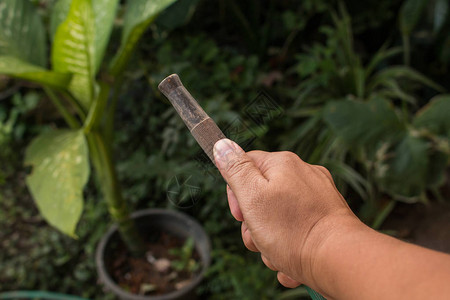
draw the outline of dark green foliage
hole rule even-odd
[[[0,103],[0,187],[4,184],[7,178],[14,173],[16,167],[13,162],[19,159],[19,154],[14,148],[20,145],[28,131],[32,132],[38,130],[39,126],[32,126],[26,123],[26,115],[35,108],[39,100],[40,95],[34,92],[29,92],[23,95],[17,91],[11,98],[10,106],[5,103]]]
[[[277,284],[275,273],[264,267],[258,255],[246,251],[240,237],[240,224],[229,214],[224,182],[211,164],[198,161],[202,152],[168,102],[157,90],[157,83],[170,73],[178,73],[187,87],[221,128],[243,126],[245,133],[237,139],[241,142],[250,135],[257,138],[246,148],[271,151],[292,150],[308,162],[325,165],[331,172],[340,191],[360,217],[377,229],[399,201],[434,201],[440,197],[440,187],[445,183],[450,151],[449,95],[434,95],[449,90],[445,41],[449,39],[449,24],[444,0],[429,1],[410,32],[412,56],[410,67],[403,64],[403,49],[399,21],[399,13],[408,1],[345,1],[349,13],[335,1],[232,1],[224,0],[210,1],[180,0],[162,13],[143,38],[120,77],[121,87],[114,90],[116,115],[103,121],[114,123],[114,150],[118,173],[124,197],[133,209],[160,207],[182,210],[198,219],[211,236],[213,252],[212,266],[199,291],[201,297],[209,299],[296,299],[306,293],[303,289],[286,292]],[[0,162],[4,173],[0,201],[0,223],[4,250],[0,255],[0,269],[7,271],[0,275],[0,289],[46,289],[76,294],[95,299],[107,299],[96,280],[93,259],[94,246],[108,225],[106,209],[91,181],[85,193],[87,206],[76,230],[80,240],[71,240],[48,227],[31,207],[31,200],[24,192],[19,150],[42,126],[33,126],[36,113],[32,110],[38,93],[21,91],[21,96],[0,100],[0,130],[6,137],[0,150],[13,154]],[[262,89],[283,109],[283,114],[260,126],[255,125],[243,108],[253,101]],[[118,15],[113,27],[110,46],[106,49],[107,63],[122,45],[121,25],[126,7],[119,4]],[[52,1],[36,0],[45,24],[55,27],[60,22],[48,16]],[[51,126],[61,125],[63,120],[51,118]],[[169,191],[180,191],[177,197],[169,198]],[[101,72],[95,80],[109,79]],[[65,1],[58,0],[55,5],[63,5]],[[108,70],[108,63],[101,67]]]
[[[3,29],[0,34],[0,56],[5,55],[13,55],[18,58],[44,68],[47,66],[47,44],[42,42],[45,38],[45,30],[43,26],[39,15],[36,14],[34,5],[29,1],[3,0],[0,9],[0,25]],[[33,44],[33,47],[28,46]]]
[[[223,250],[218,250],[213,252],[213,260],[215,262],[208,272],[208,278],[210,278],[202,288],[202,292],[210,294],[209,299],[274,299],[280,294],[276,287],[276,281],[275,272],[267,269],[258,256],[260,255],[250,254],[243,256],[234,252]]]
[[[194,245],[194,241],[192,238],[188,238],[185,242],[183,246],[179,248],[174,248],[169,250],[170,255],[175,255],[176,259],[171,261],[171,267],[178,271],[182,271],[195,272],[200,266],[198,262],[193,258]]]
[[[426,140],[408,135],[406,135],[400,142],[395,149],[393,153],[393,158],[387,161],[389,166],[384,176],[381,176],[381,185],[387,190],[400,195],[411,196],[419,195],[425,191],[428,160],[428,144]]]
[[[436,97],[431,101],[421,110],[417,114],[414,120],[414,125],[417,127],[421,127],[428,130],[432,133],[450,139],[450,120],[449,116],[450,108],[450,95],[444,95]]]
[[[381,98],[374,98],[366,102],[352,100],[331,102],[325,106],[323,116],[324,120],[334,133],[341,138],[347,143],[357,145],[374,146],[381,141],[385,140],[388,141],[405,129],[402,125],[397,115],[388,101]]]
[[[115,299],[110,295],[103,292],[101,286],[95,284],[97,277],[95,269],[94,255],[97,242],[109,225],[106,206],[94,199],[90,200],[78,229],[79,238],[75,240],[62,234],[54,229],[48,226],[33,206],[32,200],[26,193],[25,186],[21,185],[11,176],[7,185],[3,185],[0,197],[0,235],[2,251],[0,253],[0,267],[2,271],[0,275],[0,290],[4,291],[13,290],[47,290],[56,291],[97,299]]]
[[[401,65],[388,66],[389,62],[402,52],[400,48],[388,48],[386,43],[365,63],[361,55],[355,51],[350,17],[342,6],[339,15],[332,14],[335,28],[326,26],[320,30],[326,34],[326,44],[316,44],[305,53],[297,57],[299,64],[292,70],[303,80],[295,91],[298,95],[294,104],[295,110],[287,113],[302,120],[298,128],[282,138],[283,144],[293,150],[310,162],[322,164],[329,167],[341,191],[345,194],[349,186],[366,202],[361,208],[362,216],[367,222],[372,222],[384,213],[383,205],[379,206],[377,199],[385,192],[395,199],[411,202],[421,200],[426,201],[426,190],[437,186],[436,182],[442,183],[446,160],[442,160],[443,153],[448,153],[447,147],[448,141],[442,139],[435,130],[425,132],[414,124],[421,121],[415,121],[414,113],[418,102],[416,91],[421,87],[427,86],[437,91],[445,90],[425,76],[409,67]],[[438,171],[439,181],[427,182],[429,174]],[[439,118],[433,119],[433,126],[440,126]],[[414,176],[405,176],[414,170]],[[441,168],[435,168],[441,163]]]

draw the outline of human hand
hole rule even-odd
[[[307,164],[292,152],[273,152],[253,151],[246,153],[235,143],[227,139],[222,139],[215,144],[214,153],[216,164],[227,183],[227,192],[230,209],[232,214],[238,221],[242,221],[242,235],[243,241],[247,248],[252,251],[261,252],[262,261],[272,270],[278,271],[278,279],[283,286],[294,287],[302,283],[309,284],[314,280],[313,269],[315,254],[333,232],[333,229],[342,224],[351,224],[359,222],[349,208],[346,202],[336,188],[329,172],[324,167]]]

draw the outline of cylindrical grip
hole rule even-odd
[[[158,87],[160,90],[169,100],[188,128],[190,130],[205,119],[209,117],[189,92],[183,85],[180,79],[177,74],[172,74],[165,79],[160,83]]]
[[[204,120],[198,124],[193,128],[192,127],[191,133],[198,143],[214,164],[215,164],[213,153],[213,148],[215,143],[219,140],[225,138],[225,136],[216,124],[212,119],[208,117],[208,118]]]
[[[188,128],[195,139],[214,164],[215,164],[213,153],[214,144],[219,140],[226,137],[215,123],[206,113],[192,96],[183,85],[178,75],[172,74],[166,78],[159,84],[158,88],[169,100]]]

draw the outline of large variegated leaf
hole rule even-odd
[[[403,129],[400,121],[396,114],[392,105],[384,99],[376,98],[367,102],[363,102],[351,100],[337,101],[331,102],[325,107],[324,114],[324,119],[332,131],[349,144],[374,144],[381,140],[385,140],[392,137]]]
[[[19,59],[11,56],[0,56],[0,74],[3,74],[31,81],[45,85],[49,85],[55,87],[63,89],[67,88],[70,82],[71,76],[70,74],[65,74],[53,72],[34,65],[30,64]]]
[[[84,136],[81,131],[62,130],[57,130],[42,134],[33,141],[26,150],[25,164],[32,166],[31,174],[27,177],[26,182],[37,205],[41,213],[50,224],[69,236],[75,236],[75,229],[81,215],[83,206],[83,189],[89,176],[88,147]]]
[[[42,67],[46,67],[46,57],[47,53],[46,46],[45,31],[41,20],[33,4],[28,0],[0,0],[0,55],[14,56],[22,60]]]
[[[73,73],[73,78],[70,86],[70,90],[79,101],[84,109],[88,109],[94,97],[95,54],[94,41],[94,20],[91,0],[73,0],[69,12],[65,21],[59,25],[54,38],[52,56],[53,67],[55,71],[63,73]]]
[[[92,1],[95,24],[95,32],[94,36],[95,50],[95,73],[97,73],[103,58],[110,36],[113,26],[118,4],[118,0],[96,0]],[[59,25],[64,22],[69,12],[70,6],[72,0],[59,0],[54,6],[52,10],[51,21],[51,26],[50,27],[52,36],[55,34]]]
[[[436,134],[444,136],[450,139],[450,95],[440,95],[432,99],[429,104],[428,104],[417,113],[415,117],[413,122],[416,127],[421,128],[425,128]]]
[[[120,48],[111,65],[111,74],[116,76],[122,72],[140,38],[150,24],[155,20],[156,16],[171,4],[177,0],[134,0],[128,2],[128,4],[124,19],[124,24]]]

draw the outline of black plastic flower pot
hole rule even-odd
[[[133,213],[131,217],[135,219],[138,229],[145,239],[156,232],[164,232],[181,240],[192,238],[194,242],[194,249],[198,254],[198,258],[200,265],[200,269],[192,280],[188,284],[177,290],[161,295],[152,296],[133,294],[122,288],[115,282],[108,270],[107,259],[113,255],[114,246],[120,238],[118,231],[117,226],[113,225],[107,233],[103,237],[97,247],[96,254],[96,265],[99,278],[104,287],[121,299],[126,300],[158,300],[181,299],[195,299],[195,290],[202,280],[205,272],[209,266],[211,246],[209,238],[199,223],[186,214],[171,210],[155,209],[148,209]]]

